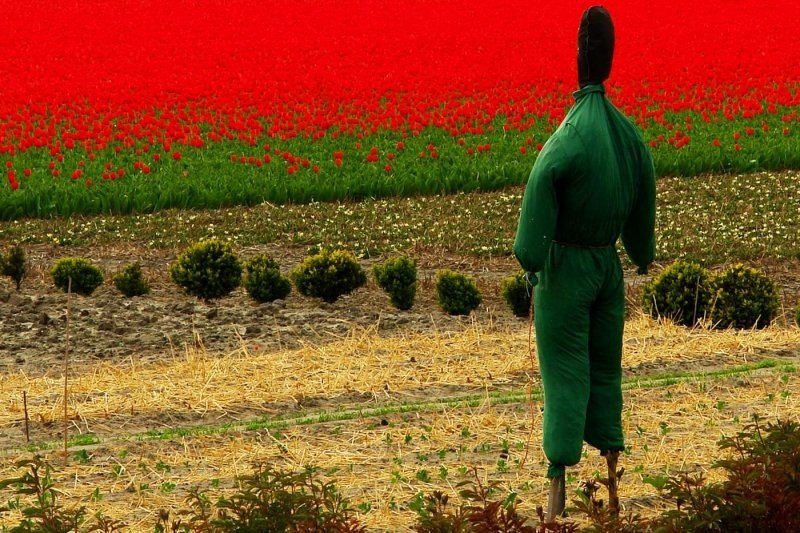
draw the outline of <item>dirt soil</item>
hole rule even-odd
[[[123,360],[151,361],[184,352],[187,346],[201,343],[209,354],[224,354],[245,346],[250,350],[263,351],[293,347],[305,342],[318,343],[341,338],[354,328],[374,328],[384,334],[437,330],[461,330],[473,320],[508,328],[527,327],[525,320],[514,317],[499,295],[500,280],[518,269],[513,258],[452,257],[431,253],[418,258],[420,285],[416,304],[411,311],[403,312],[393,309],[370,275],[368,285],[330,305],[292,292],[286,300],[263,304],[252,301],[241,287],[227,297],[210,303],[185,295],[169,279],[168,268],[180,250],[151,249],[127,243],[118,247],[64,248],[42,245],[27,247],[29,271],[18,293],[8,278],[0,278],[0,372],[22,371],[33,376],[48,372],[61,362],[67,346],[67,311],[69,306],[69,347],[72,361]],[[433,288],[433,280],[437,269],[446,267],[473,275],[484,297],[483,305],[471,317],[450,317],[437,308]],[[106,282],[90,297],[73,296],[68,304],[67,296],[53,286],[48,270],[55,260],[69,255],[88,257],[104,271]],[[151,295],[126,299],[112,286],[111,276],[132,261],[139,261],[151,285]],[[797,302],[800,284],[800,260],[758,263],[782,285],[787,307]],[[251,247],[240,252],[244,259],[265,251],[277,259],[285,273],[298,264],[306,253],[306,248]],[[630,302],[636,302],[644,279],[627,271]],[[361,261],[366,270],[381,259]]]

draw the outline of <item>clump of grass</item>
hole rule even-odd
[[[248,294],[255,300],[262,303],[286,298],[291,293],[291,285],[289,279],[281,274],[278,263],[267,254],[259,254],[245,264],[244,286]]]
[[[50,273],[56,287],[65,292],[69,291],[89,297],[103,282],[103,275],[100,269],[94,265],[91,261],[85,258],[75,257],[59,259],[51,269]]]
[[[24,249],[19,245],[13,245],[8,252],[4,254],[0,254],[0,274],[10,277],[15,284],[17,292],[20,290],[20,286],[26,271],[26,255]]]
[[[444,269],[437,272],[435,286],[438,303],[442,310],[451,315],[466,315],[478,307],[482,301],[482,296],[473,279],[462,273],[456,272],[449,269]]]
[[[695,263],[679,260],[665,269],[643,288],[643,308],[655,318],[665,317],[677,323],[687,326],[693,326],[706,315],[711,305],[713,296],[712,275],[708,270]]]
[[[401,310],[407,310],[412,307],[415,299],[417,287],[417,270],[415,261],[407,256],[388,259],[382,264],[376,265],[373,270],[376,281],[381,288],[389,294],[392,305]]]
[[[123,294],[128,297],[142,296],[148,294],[150,291],[149,283],[143,274],[139,263],[133,263],[126,266],[118,273],[113,277],[113,282],[116,288]]]
[[[721,328],[733,327],[747,329],[755,327],[764,328],[772,322],[780,307],[780,295],[777,285],[764,273],[756,269],[740,264],[736,264],[714,278],[713,285],[716,291],[716,298],[712,311],[712,321]]]
[[[241,263],[230,245],[218,239],[208,239],[197,243],[191,246],[182,253],[170,267],[170,273],[172,280],[189,294],[205,300],[216,299],[227,295],[240,285],[242,273]]]
[[[341,250],[334,250],[324,249],[318,253],[307,258],[290,273],[291,278],[300,293],[306,296],[321,298],[324,302],[332,303],[342,296],[351,292],[365,285],[367,280],[366,274],[356,259],[351,253]]]

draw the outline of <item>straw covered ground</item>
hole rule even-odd
[[[151,531],[159,509],[179,510],[193,486],[206,490],[212,498],[233,492],[236,479],[258,463],[295,469],[314,464],[347,495],[369,531],[408,531],[415,518],[408,505],[420,494],[441,490],[455,497],[457,483],[468,479],[498,480],[521,500],[521,511],[532,516],[546,496],[545,461],[541,450],[542,400],[535,350],[527,321],[514,317],[499,296],[500,281],[518,268],[508,251],[521,191],[306,206],[273,206],[139,216],[0,223],[0,246],[22,239],[31,267],[19,293],[4,277],[0,282],[0,481],[19,474],[13,462],[39,452],[50,463],[64,502],[126,522],[130,531]],[[737,433],[757,414],[767,421],[800,417],[800,329],[791,324],[791,310],[800,300],[796,179],[785,173],[751,177],[760,187],[740,187],[736,176],[660,181],[659,258],[653,274],[676,257],[696,257],[709,250],[706,263],[716,271],[739,259],[762,269],[780,285],[783,308],[777,321],[767,329],[747,331],[690,330],[644,317],[638,306],[643,280],[626,267],[629,307],[624,352],[625,449],[622,506],[648,516],[666,506],[651,483],[676,470],[704,471],[714,480],[719,437]],[[417,302],[410,312],[396,312],[374,282],[331,305],[292,294],[286,301],[258,305],[240,289],[212,305],[181,294],[168,278],[168,264],[198,234],[228,236],[243,259],[268,251],[286,272],[304,257],[309,246],[327,242],[360,252],[365,269],[402,250],[416,258],[421,276]],[[47,271],[57,258],[87,256],[109,276],[128,262],[139,261],[153,289],[147,297],[123,298],[107,283],[89,298],[68,298],[53,287]],[[468,318],[450,317],[437,309],[432,281],[440,267],[471,274],[485,297],[482,306]],[[579,466],[568,470],[568,492],[605,470],[605,462],[588,449]],[[742,223],[710,227],[716,218],[699,216],[725,204],[741,210],[724,218]],[[63,456],[65,354],[68,346],[67,455]],[[18,523],[18,514],[0,514],[0,526]],[[24,396],[27,400],[29,443],[26,439]],[[0,490],[0,507],[13,496]],[[384,235],[389,227],[408,233]]]
[[[292,468],[315,464],[350,497],[370,530],[403,531],[414,519],[407,506],[419,491],[443,490],[452,494],[457,483],[476,475],[482,480],[499,479],[522,500],[521,509],[530,512],[545,499],[544,457],[541,452],[541,399],[534,354],[528,353],[528,326],[521,321],[508,326],[480,317],[445,330],[380,333],[377,328],[353,328],[339,339],[271,351],[255,351],[246,341],[229,353],[215,354],[190,344],[160,362],[125,360],[84,363],[74,369],[69,391],[69,454],[66,462],[60,454],[63,410],[63,382],[58,367],[38,374],[7,372],[0,377],[0,442],[4,451],[0,479],[13,476],[13,460],[31,455],[25,448],[22,393],[27,392],[31,439],[55,467],[55,477],[68,501],[128,522],[132,531],[150,530],[157,510],[182,508],[188,489],[197,485],[217,494],[232,490],[235,476],[248,473],[252,464],[260,462]],[[708,470],[720,435],[735,433],[755,412],[770,420],[800,415],[800,381],[796,374],[800,330],[779,325],[760,331],[687,330],[637,315],[627,323],[625,363],[625,424],[628,448],[622,462],[627,470],[622,489],[622,504],[645,515],[662,508],[656,490],[643,480],[681,469]],[[590,451],[569,476],[570,492],[603,469],[602,459]]]

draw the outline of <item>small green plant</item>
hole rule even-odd
[[[713,284],[716,294],[716,300],[712,310],[712,318],[716,326],[720,328],[732,327],[745,329],[754,328],[763,328],[769,325],[776,315],[780,306],[780,297],[777,285],[769,277],[759,270],[740,264],[736,264],[715,278]]]
[[[51,269],[50,274],[54,282],[55,286],[65,292],[69,291],[89,297],[103,282],[103,275],[100,269],[91,263],[88,259],[77,257],[59,259]]]
[[[522,318],[527,318],[530,312],[533,290],[533,288],[527,280],[524,271],[521,271],[516,274],[506,277],[501,283],[501,295],[512,311],[515,316]]]
[[[357,521],[346,499],[341,495],[333,482],[326,482],[318,479],[318,470],[310,466],[300,472],[294,472],[275,470],[268,466],[256,465],[252,474],[237,479],[238,492],[229,497],[222,497],[216,502],[217,516],[212,520],[210,511],[213,504],[202,493],[194,492],[190,497],[195,514],[188,519],[198,524],[206,520],[214,531],[223,532],[246,531],[321,531],[359,533],[366,530]]]
[[[242,268],[239,260],[230,245],[218,239],[210,239],[196,243],[185,250],[170,267],[170,273],[172,280],[189,294],[205,300],[215,299],[228,295],[240,284],[242,273]]]
[[[350,293],[366,284],[367,278],[362,267],[351,253],[340,250],[331,251],[324,249],[317,254],[308,257],[291,272],[290,276],[301,295],[319,298],[328,303],[333,303],[341,296]]]
[[[399,310],[409,310],[413,305],[417,288],[417,270],[415,261],[405,256],[388,259],[382,264],[374,266],[373,271],[377,284],[389,294],[391,304]]]
[[[448,269],[444,269],[437,272],[435,286],[439,305],[444,312],[453,315],[466,315],[478,307],[483,299],[473,279],[463,274]]]
[[[11,489],[17,497],[9,501],[6,506],[0,508],[0,514],[15,509],[21,512],[24,517],[16,528],[10,530],[16,532],[64,532],[77,531],[85,519],[86,512],[84,507],[68,510],[60,504],[59,499],[61,492],[56,489],[52,477],[52,467],[39,457],[35,456],[30,459],[24,459],[16,462],[15,466],[26,470],[21,476],[2,480],[0,482],[0,490]]]
[[[127,297],[132,297],[145,295],[149,293],[150,289],[148,281],[143,275],[140,264],[137,262],[125,266],[122,271],[116,274],[112,279],[115,286],[119,291]]]
[[[24,250],[20,245],[15,245],[5,254],[0,255],[0,274],[10,277],[14,281],[17,291],[20,291],[20,286],[26,271],[26,255]]]
[[[705,316],[709,309],[713,296],[712,276],[708,270],[695,263],[678,260],[664,270],[643,288],[643,308],[655,318],[666,317],[681,325],[692,326]]]
[[[267,254],[260,254],[245,263],[244,287],[249,295],[256,301],[263,303],[285,298],[291,293],[291,285],[289,279],[281,274],[278,263]]]
[[[797,477],[800,470],[800,424],[789,420],[763,426],[757,419],[734,437],[725,437],[718,443],[721,450],[730,452],[730,457],[717,461],[714,466],[724,470],[726,479],[719,483],[708,484],[702,474],[683,473],[669,477],[663,489],[676,504],[676,508],[665,512],[653,523],[656,531],[800,531],[800,484]]]

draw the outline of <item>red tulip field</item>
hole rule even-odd
[[[0,189],[0,219],[57,214],[150,212],[167,207],[215,207],[263,202],[295,202],[493,189],[524,182],[539,149],[570,106],[576,85],[575,34],[583,2],[499,2],[273,1],[231,0],[198,7],[195,1],[6,3],[1,48],[3,84],[0,90],[0,155],[8,178]],[[800,12],[796,2],[782,1],[764,9],[754,2],[659,2],[643,6],[623,0],[608,1],[618,32],[618,44],[608,91],[613,101],[637,122],[652,147],[660,175],[695,175],[702,172],[775,169],[800,166],[798,71],[800,38],[793,24]]]
[[[542,449],[543,393],[530,318],[509,309],[504,283],[521,269],[512,252],[524,188],[538,155],[575,101],[577,28],[588,1],[446,0],[0,0],[0,531],[377,531],[653,531],[664,511],[700,510],[672,484],[684,472],[713,484],[725,480],[719,439],[742,432],[759,415],[758,436],[773,422],[800,420],[800,1],[606,1],[617,35],[607,97],[636,124],[653,156],[657,176],[656,259],[646,276],[623,258],[627,303],[622,378],[625,449],[620,456],[622,521],[612,522],[590,493],[606,474],[606,462],[587,444],[579,464],[566,470],[568,524],[546,530],[536,509],[548,502],[547,460]],[[688,328],[648,311],[644,287],[678,260],[693,261],[717,277],[738,262],[763,272],[775,289],[771,320],[738,329],[720,326],[711,308]],[[261,301],[249,290],[249,270],[221,297],[192,293],[176,279],[175,266],[188,246],[210,237],[230,248],[245,266],[267,253],[287,280],[285,297]],[[329,247],[351,252],[367,280],[332,302],[300,291],[294,271],[310,256]],[[781,509],[747,527],[709,519],[709,530],[778,531],[798,515],[800,491],[764,489],[756,473],[788,458],[800,466],[800,428],[793,449],[753,468],[745,483]],[[414,259],[418,279],[413,307],[399,310],[373,268],[400,254]],[[436,290],[444,268],[469,275],[483,299],[463,316],[446,311]],[[103,277],[88,293],[59,287],[54,265],[63,258],[90,259]],[[301,501],[304,468],[311,467],[313,504],[350,521],[277,523],[293,514],[280,505]],[[128,298],[117,277],[135,263],[150,290]],[[257,522],[255,509],[288,485],[294,487]],[[24,250],[26,271],[14,277],[14,250]],[[266,467],[298,477],[271,479],[255,475]],[[508,518],[503,528],[486,516]]]

